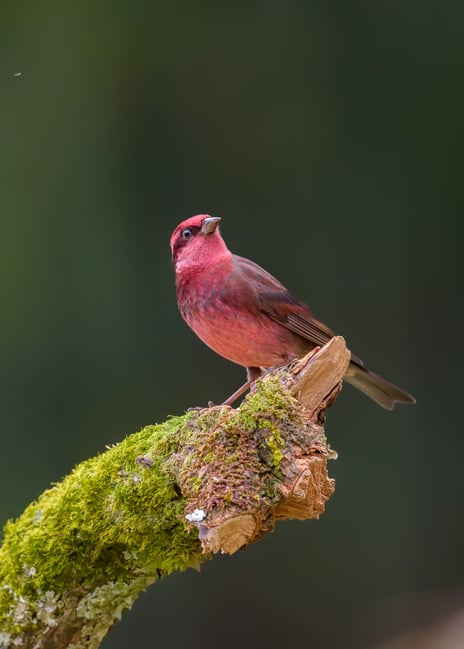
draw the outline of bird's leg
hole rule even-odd
[[[247,368],[247,376],[248,380],[230,396],[224,401],[222,405],[230,405],[250,388],[252,384],[261,374],[261,369],[256,367]]]
[[[261,368],[257,367],[248,367],[247,370],[247,377],[249,382],[252,383],[256,381],[262,374],[262,372]]]
[[[244,393],[248,390],[252,382],[248,381],[247,381],[222,403],[222,405],[232,405],[235,401],[237,399]]]

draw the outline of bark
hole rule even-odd
[[[171,572],[198,566],[215,551],[232,553],[272,531],[276,520],[287,518],[318,518],[335,487],[327,472],[327,460],[337,455],[329,448],[324,432],[325,412],[338,394],[350,356],[342,338],[336,337],[321,349],[288,366],[266,374],[237,409],[225,405],[195,410],[157,425],[148,426],[98,456],[79,465],[63,481],[43,493],[16,521],[8,521],[0,554],[0,648],[18,647],[39,649],[96,648],[125,608],[130,608],[141,590]]]

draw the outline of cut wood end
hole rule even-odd
[[[341,383],[349,365],[351,355],[342,336],[335,336],[321,348],[317,348],[295,363],[289,371],[287,379],[287,386],[290,392],[304,407],[311,420],[316,420],[319,412],[326,409],[337,395],[341,387]]]
[[[251,514],[241,514],[217,522],[213,527],[201,529],[199,534],[202,546],[203,552],[219,552],[232,554],[247,544],[254,538],[257,527],[256,517]]]
[[[328,476],[326,465],[327,457],[308,456],[304,462],[300,473],[291,485],[282,484],[283,499],[275,509],[275,515],[277,519],[283,519],[290,518],[302,520],[311,519],[317,519],[324,512],[325,504],[335,490],[335,481]]]

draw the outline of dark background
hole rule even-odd
[[[78,463],[145,425],[209,400],[220,401],[242,382],[244,372],[208,350],[188,329],[177,312],[168,240],[178,222],[200,211],[222,216],[222,231],[231,249],[262,264],[309,304],[375,370],[414,393],[419,404],[386,413],[348,386],[329,415],[326,431],[340,458],[329,466],[338,488],[320,522],[282,522],[271,537],[232,557],[216,557],[197,573],[174,574],[144,594],[105,639],[105,649],[139,646],[199,647],[310,646],[314,649],[368,647],[412,629],[433,624],[464,605],[462,452],[462,347],[463,39],[464,9],[450,3],[378,2],[265,2],[11,3],[2,9],[0,32],[0,173],[1,409],[0,520],[18,516],[27,503]]]

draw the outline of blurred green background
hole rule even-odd
[[[280,523],[273,535],[233,557],[216,557],[198,573],[176,574],[148,590],[106,637],[104,649],[121,649],[128,646],[213,647],[260,646],[371,647],[411,628],[426,626],[464,606],[462,452],[462,242],[463,7],[449,3],[374,2],[268,2],[11,3],[2,9],[0,32],[0,186],[1,396],[0,519],[15,517],[38,494],[80,462],[141,427],[210,400],[219,402],[242,382],[244,372],[208,350],[183,323],[177,310],[168,242],[176,223],[200,211],[222,216],[222,232],[231,249],[262,264],[315,309],[373,369],[414,393],[419,405],[386,413],[347,385],[328,418],[326,432],[340,459],[329,465],[338,487],[321,521]]]

